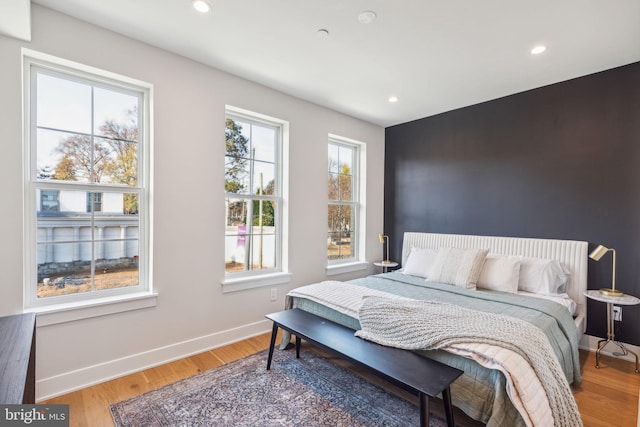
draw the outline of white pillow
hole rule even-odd
[[[489,249],[471,249],[441,248],[439,251],[428,277],[429,281],[451,284],[460,287],[471,289],[476,289],[476,284]]]
[[[485,262],[479,277],[477,284],[477,288],[513,293],[517,293],[521,264],[521,258],[516,256],[504,256],[491,254],[486,257]]]
[[[567,275],[559,261],[552,259],[522,257],[518,290],[534,293],[548,295],[555,295],[562,292],[567,280]]]
[[[438,252],[434,249],[430,249],[413,247],[410,252],[402,272],[405,274],[423,277],[427,278]]]

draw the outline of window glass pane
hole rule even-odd
[[[340,196],[339,200],[346,201],[353,201],[353,176],[348,174],[341,174],[338,176],[339,184],[339,188]]]
[[[328,200],[339,200],[339,175],[334,173],[329,173],[328,178]]]
[[[267,194],[272,195],[274,194],[275,172],[275,164],[260,162],[254,162],[254,177],[252,185],[253,186],[253,190],[252,194]]]
[[[247,202],[245,200],[231,199],[226,199],[226,227],[232,227],[246,225],[246,221],[248,212]]]
[[[340,173],[347,174],[351,174],[353,167],[353,149],[349,147],[341,146],[339,148],[339,161]]]
[[[340,172],[338,155],[339,151],[339,147],[334,144],[329,144],[328,149],[328,171],[331,173],[336,173],[336,174]]]
[[[95,138],[100,157],[96,162],[96,171],[97,177],[101,183],[116,184],[125,185],[133,187],[138,185],[138,144],[134,142],[130,142],[118,139]]]
[[[91,137],[89,136],[49,130],[37,129],[37,135],[36,148],[37,178],[42,179],[85,182],[89,182],[92,170],[91,155]]]
[[[273,128],[255,124],[252,125],[251,138],[251,147],[253,151],[253,158],[256,160],[266,162],[275,162],[275,143],[277,134],[277,130]]]
[[[37,73],[37,101],[36,126],[87,134],[91,133],[91,86],[81,83],[40,73]]]
[[[230,193],[245,193],[251,190],[249,183],[250,172],[249,149],[249,138],[244,134],[244,129],[249,129],[249,125],[241,122],[230,119],[226,119],[226,146],[225,169],[225,192]]]
[[[123,93],[96,87],[94,90],[94,133],[108,138],[126,141],[138,141],[138,97]]]
[[[333,260],[338,259],[351,258],[354,256],[352,244],[352,236],[355,232],[352,226],[355,216],[355,207],[346,205],[329,204],[328,209],[328,259]]]
[[[226,206],[225,253],[225,269],[227,273],[232,272],[276,268],[276,251],[277,231],[275,222],[277,205],[275,201],[255,200],[243,200],[227,199]],[[247,223],[248,217],[252,220]]]
[[[249,192],[250,188],[249,181],[250,172],[249,171],[249,160],[247,159],[236,157],[225,157],[225,192],[230,193],[241,194]]]
[[[248,123],[235,119],[226,118],[226,125],[225,133],[226,139],[226,156],[245,158],[245,159],[249,157],[249,151],[250,147],[249,144],[250,134],[249,136],[250,126]]]
[[[268,227],[275,227],[276,204],[274,201],[262,200],[255,200],[252,202],[253,206],[252,218],[253,216],[253,226],[257,227],[253,232],[262,234],[274,232],[274,228],[268,229]]]
[[[37,261],[38,265],[37,284],[37,297],[39,298],[87,292],[92,290],[91,273],[91,263],[76,261],[70,261],[73,251],[74,243],[39,243],[37,246]],[[48,259],[55,259],[56,257],[59,261],[47,262]],[[69,261],[60,261],[66,257]]]

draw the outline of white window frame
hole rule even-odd
[[[288,184],[289,168],[289,125],[287,121],[233,106],[225,105],[225,118],[238,119],[253,123],[266,125],[278,129],[278,139],[276,143],[275,162],[276,166],[275,177],[276,182],[275,196],[264,196],[242,193],[237,194],[224,192],[225,199],[239,199],[243,200],[254,199],[276,200],[278,208],[274,221],[276,229],[276,245],[275,254],[276,264],[274,268],[251,270],[229,273],[225,271],[222,285],[224,293],[253,288],[289,283],[292,275],[288,272],[288,241],[283,237],[288,235],[288,200],[289,188]]]
[[[28,49],[22,48],[23,76],[24,133],[23,137],[24,181],[24,292],[23,303],[25,311],[39,312],[38,325],[46,325],[155,306],[157,294],[152,291],[152,207],[151,203],[152,163],[152,140],[151,136],[152,122],[151,104],[153,88],[151,84]],[[55,189],[59,190],[132,192],[138,194],[138,213],[139,284],[135,286],[41,298],[37,298],[37,192],[42,189]],[[36,132],[36,88],[35,77],[39,71],[74,81],[89,82],[93,85],[138,94],[140,101],[139,107],[138,184],[135,188],[121,185],[81,183],[37,179]]]
[[[366,144],[363,142],[333,134],[328,134],[328,145],[335,145],[348,147],[354,150],[353,167],[352,173],[353,179],[352,200],[351,202],[328,200],[327,207],[331,204],[343,204],[355,207],[355,233],[351,234],[351,239],[353,257],[331,260],[327,258],[327,264],[326,271],[327,275],[331,275],[363,270],[368,269],[368,264],[365,260],[366,212],[365,210],[366,180]],[[326,195],[328,196],[328,187]]]

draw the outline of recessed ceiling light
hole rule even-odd
[[[529,52],[533,55],[537,55],[542,53],[546,51],[547,47],[543,45],[540,45],[535,47]]]
[[[327,38],[329,35],[329,31],[326,29],[321,29],[317,30],[317,36],[321,38]]]
[[[376,20],[377,16],[377,14],[373,11],[363,11],[358,14],[358,21],[363,24],[369,24]]]
[[[212,8],[211,4],[208,1],[204,0],[193,0],[192,3],[193,8],[199,12],[204,13],[208,13]]]
[[[399,101],[397,100],[399,100],[397,96],[390,96],[388,100],[391,103],[395,103]]]

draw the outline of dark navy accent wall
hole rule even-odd
[[[385,231],[391,238],[391,257],[399,261],[403,232],[413,231],[583,240],[590,242],[589,250],[599,243],[617,250],[617,287],[626,293],[640,297],[640,62],[629,65],[395,126],[386,129],[385,177]],[[623,322],[616,322],[619,339],[640,346],[640,306],[623,306]],[[589,289],[611,286],[611,254],[607,254],[600,262],[589,261]],[[606,336],[605,304],[588,301],[588,335]]]

